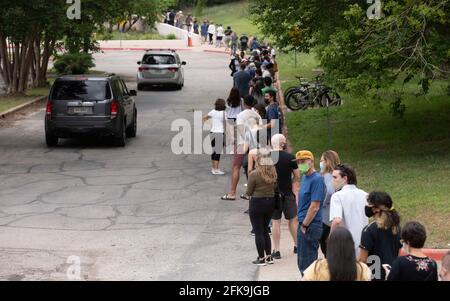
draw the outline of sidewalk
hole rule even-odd
[[[119,40],[110,40],[108,41],[99,41],[100,46],[101,50],[106,51],[116,51],[120,50],[127,51],[144,51],[147,49],[173,49],[177,51],[184,51],[207,52],[223,54],[229,54],[229,52],[225,52],[225,47],[217,48],[213,45],[194,43],[194,47],[189,47],[185,40]]]
[[[121,40],[123,41],[117,40],[110,40],[106,41],[99,41],[100,47],[103,50],[135,50],[144,51],[151,48],[171,49],[180,50],[186,50],[190,49],[185,41],[181,40]]]
[[[257,275],[257,281],[298,281],[301,279],[297,264],[297,254],[294,254],[293,251],[294,243],[288,228],[288,223],[283,217],[282,221],[281,230],[280,252],[282,258],[279,260],[275,260],[275,263],[273,265],[269,265],[259,268]]]

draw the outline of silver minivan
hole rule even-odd
[[[180,90],[181,90],[184,85],[184,73],[183,66],[187,64],[183,60],[182,62],[175,50],[167,49],[148,49],[145,53],[141,61],[138,62],[137,84],[138,90],[143,90],[144,87],[149,86],[161,85],[166,86],[173,86]]]

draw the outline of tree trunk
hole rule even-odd
[[[11,81],[11,69],[10,56],[10,52],[8,49],[8,42],[5,36],[1,35],[0,36],[0,60],[1,58],[0,65],[0,74],[2,77],[4,82],[7,87],[10,85]]]
[[[48,65],[50,57],[53,53],[56,42],[52,37],[45,36],[44,41],[42,45],[40,39],[36,39],[34,43],[34,51],[33,62],[31,66],[32,78],[32,86],[36,88],[37,87],[45,87],[48,85],[47,80],[47,73]]]
[[[33,43],[34,39],[31,34],[27,38],[20,42],[10,43],[4,36],[0,37],[1,73],[7,88],[7,94],[18,94],[24,93],[28,86],[28,83],[30,71],[30,67],[33,60],[34,50]]]
[[[128,29],[129,32],[135,24],[140,20],[140,17],[136,18],[136,20],[132,20],[130,16],[130,25]]]

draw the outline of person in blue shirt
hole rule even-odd
[[[298,195],[298,218],[299,224],[297,233],[298,239],[298,266],[302,276],[304,271],[318,258],[318,250],[322,233],[322,209],[326,193],[326,186],[323,177],[315,170],[314,163],[314,155],[309,151],[303,150],[296,153],[296,160],[299,167],[299,171],[303,174],[300,189]]]
[[[209,24],[205,19],[200,27],[201,31],[200,29],[202,39],[202,43],[206,43],[208,35],[208,30]]]
[[[273,135],[278,134],[283,134],[283,118],[281,110],[278,103],[276,99],[276,92],[271,90],[270,90],[265,93],[265,101],[268,106],[266,107],[267,115],[267,123],[265,126],[267,129],[267,134],[270,140]]]

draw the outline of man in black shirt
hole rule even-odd
[[[175,16],[176,16],[173,10],[171,10],[169,14],[168,23],[169,25],[174,26],[175,24]]]
[[[248,48],[248,44],[249,40],[248,36],[245,34],[243,34],[240,38],[241,47],[241,51],[245,52]]]
[[[280,248],[281,224],[282,213],[289,222],[289,229],[293,239],[294,245],[294,253],[296,253],[297,239],[297,230],[298,226],[297,215],[297,208],[296,197],[293,191],[298,191],[298,187],[293,188],[293,183],[297,185],[300,178],[300,175],[297,164],[293,155],[285,151],[287,145],[285,136],[281,134],[277,134],[272,137],[271,141],[273,149],[272,154],[272,159],[275,165],[277,171],[278,181],[277,185],[280,196],[279,207],[273,214],[273,222],[272,229],[274,249],[272,255],[274,259],[281,259]]]

